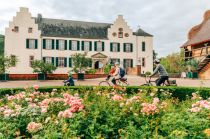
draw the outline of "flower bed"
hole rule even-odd
[[[172,93],[162,89],[158,90],[157,88],[143,89],[135,90],[135,93],[128,93],[128,89],[124,88],[118,88],[114,89],[110,88],[101,88],[95,87],[87,89],[83,88],[77,89],[55,89],[49,92],[40,92],[38,86],[34,86],[34,88],[28,88],[25,90],[14,93],[16,94],[3,96],[0,100],[0,138],[75,138],[158,138],[206,138],[210,137],[210,98],[206,99],[202,98],[198,93],[194,93],[182,101],[172,97]]]

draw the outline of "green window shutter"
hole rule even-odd
[[[104,42],[102,42],[102,51],[104,51]]]
[[[56,57],[56,67],[58,67],[58,57]]]
[[[145,42],[142,42],[142,50],[144,53],[145,49]]]
[[[77,49],[79,52],[80,48],[80,41],[77,41]]]
[[[92,41],[88,42],[90,43],[89,46],[90,44],[89,48],[89,51],[92,51]]]
[[[123,43],[123,51],[126,52],[126,43]]]
[[[69,67],[72,67],[72,60],[73,59],[69,58]]]
[[[123,67],[126,68],[126,61],[127,60],[123,59]]]
[[[46,39],[43,39],[43,49],[46,49]]]
[[[118,43],[118,52],[120,52],[120,43]]]
[[[26,48],[29,48],[29,39],[26,39]]]
[[[64,67],[67,67],[67,58],[64,58]]]
[[[97,42],[95,40],[94,45],[94,51],[97,51]]]
[[[84,41],[82,41],[82,51],[84,51]]]
[[[131,66],[133,69],[133,59],[131,59]]]
[[[52,49],[54,49],[55,42],[53,38],[52,41]]]
[[[113,43],[110,43],[110,51],[113,52]]]
[[[69,40],[69,50],[72,50],[72,42],[73,41]]]
[[[59,40],[56,40],[56,50],[59,50]]]
[[[65,50],[67,50],[67,40],[65,40]]]
[[[43,57],[44,64],[46,61],[46,57]]]
[[[131,42],[131,52],[133,52],[133,44]]]
[[[52,62],[52,65],[54,65],[54,57],[52,57],[52,61],[51,59]]]
[[[35,39],[35,49],[38,49],[38,41],[39,40]]]

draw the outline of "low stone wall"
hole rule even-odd
[[[37,80],[38,76],[37,74],[9,74],[9,80]],[[68,76],[67,74],[47,74],[47,75],[46,79],[49,80],[65,80],[69,77]],[[84,77],[86,79],[102,78],[104,77],[104,78],[108,75],[104,74],[85,74]],[[77,79],[77,74],[74,74],[72,75],[74,79]]]

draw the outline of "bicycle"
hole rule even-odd
[[[119,78],[121,79],[117,79],[116,82],[117,86],[128,86],[129,85],[127,81],[127,78]],[[111,84],[110,79],[107,80],[99,82],[99,86],[111,86],[112,82]]]
[[[157,81],[152,81],[151,78],[147,79],[148,77],[149,76],[145,76],[145,78],[146,84],[139,85],[142,86],[156,86],[156,82]],[[177,80],[168,80],[170,79],[166,80],[163,84],[162,82],[161,86],[177,86],[176,81]],[[153,84],[154,82],[155,84],[155,85]]]

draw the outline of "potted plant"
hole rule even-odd
[[[47,63],[46,63],[42,60],[35,60],[34,62],[33,60],[31,67],[33,68],[33,72],[38,74],[38,80],[46,80],[46,75],[50,73],[54,73],[52,72],[56,70],[56,67],[54,65]]]
[[[9,56],[11,57],[6,56],[8,57],[0,56],[0,79],[1,81],[5,81],[9,79],[9,75],[10,74],[6,73],[8,68],[13,67],[15,66],[17,62],[17,58],[13,55]]]
[[[84,80],[84,74],[87,68],[90,67],[91,63],[92,65],[92,61],[91,58],[87,58],[86,55],[87,55],[86,53],[82,54],[81,53],[77,53],[71,56],[72,58],[73,63],[74,65],[73,70],[76,74],[77,72],[78,77],[77,75],[78,80]]]

